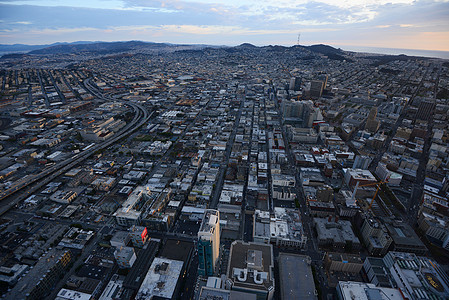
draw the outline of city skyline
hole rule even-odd
[[[36,0],[8,1],[2,0],[0,4],[0,38],[2,44],[44,44],[57,42],[138,40],[147,41],[191,44],[236,45],[247,42],[257,45],[276,44],[290,46],[297,43],[298,34],[301,34],[300,43],[306,45],[322,43],[338,46],[354,46],[449,51],[449,21],[447,17],[449,10],[449,1],[419,1],[403,0],[381,1],[337,1],[331,0],[307,1],[282,1],[278,2],[248,0],[240,1],[211,1],[207,0],[189,1],[135,1],[125,0],[105,1],[101,0],[85,1],[66,1]]]

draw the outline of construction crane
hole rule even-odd
[[[382,181],[371,183],[360,185],[359,183],[361,182],[357,181],[357,183],[352,194],[351,201],[352,202],[354,201],[355,197],[358,187],[363,187],[376,185],[377,186],[376,191],[369,205],[368,209],[371,209],[373,203],[378,193],[380,186],[388,182],[389,178],[388,178],[384,181]]]

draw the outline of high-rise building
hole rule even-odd
[[[371,109],[366,122],[365,129],[373,133],[377,131],[380,125],[380,122],[376,119],[377,113],[378,112],[377,107],[374,107]]]
[[[323,120],[323,117],[319,108],[314,106],[314,104],[311,100],[306,101],[284,100],[282,103],[282,111],[285,124],[286,123],[293,124],[299,127],[312,127],[313,122]]]
[[[289,88],[289,90],[298,91],[300,90],[301,85],[301,81],[302,81],[300,77],[292,77],[290,81]]]
[[[432,112],[435,106],[435,102],[434,102],[430,100],[425,100],[420,103],[418,109],[416,116],[416,119],[422,120],[426,121],[430,119]]]
[[[211,209],[205,211],[202,222],[200,228],[198,232],[198,254],[199,262],[198,269],[199,275],[206,276],[210,276],[214,274],[215,268],[218,260],[219,254],[220,236],[219,215],[219,211]]]
[[[310,91],[310,96],[314,98],[318,98],[321,97],[324,88],[324,84],[323,81],[319,80],[313,80],[312,82],[311,80]]]
[[[326,89],[327,85],[328,77],[329,76],[325,74],[321,74],[317,77],[318,79],[319,80],[323,82],[323,89]]]
[[[369,166],[373,159],[372,158],[372,157],[360,155],[357,155],[352,167],[354,169],[360,169],[367,170]]]
[[[377,255],[381,256],[385,254],[388,250],[392,242],[392,239],[388,233],[384,225],[373,218],[367,217],[364,221],[361,230],[361,235],[364,242],[368,251],[372,255]]]
[[[301,101],[289,100],[286,100],[282,101],[282,107],[283,117],[286,118],[301,118],[303,113],[303,102]]]

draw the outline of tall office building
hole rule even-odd
[[[326,89],[328,80],[328,75],[324,74],[320,74],[317,78],[319,78],[317,79],[323,82],[323,89]]]
[[[287,100],[283,100],[282,103],[282,107],[283,117],[286,118],[301,118],[303,113],[303,101]]]
[[[284,122],[288,124],[294,124],[301,127],[312,127],[314,121],[323,120],[323,117],[319,108],[318,107],[314,107],[314,103],[310,100],[306,101],[284,100],[282,103],[282,110]]]
[[[314,98],[318,98],[321,97],[324,87],[324,82],[320,80],[313,80],[312,82],[311,80],[310,91],[310,96]]]
[[[416,119],[427,121],[429,120],[435,107],[435,102],[431,100],[424,100],[426,101],[421,101],[421,103],[419,105],[418,110],[416,115]]]
[[[300,90],[301,86],[301,81],[302,81],[300,77],[292,77],[290,81],[289,88],[289,90],[298,91]]]
[[[219,254],[220,236],[219,215],[219,211],[211,209],[205,211],[201,225],[198,234],[198,254],[199,262],[198,269],[199,275],[206,276],[210,276],[214,274],[215,268],[218,260]]]
[[[374,107],[371,109],[366,122],[365,129],[371,132],[375,133],[378,129],[380,125],[380,122],[376,119],[378,110],[377,111],[377,107]]]
[[[352,168],[355,169],[360,169],[367,170],[373,159],[369,156],[359,155],[357,155],[353,164]]]

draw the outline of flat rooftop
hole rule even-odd
[[[272,245],[268,244],[254,243],[247,243],[240,241],[234,241],[231,245],[227,274],[227,278],[232,278],[236,287],[248,289],[253,289],[265,291],[271,288],[274,288],[274,279],[272,278],[273,258],[273,252]],[[260,274],[260,277],[258,278],[253,274]]]
[[[399,299],[403,299],[401,292],[397,289],[389,288],[377,287],[373,284],[369,283],[353,282],[347,281],[349,282],[339,282],[336,290],[340,290],[342,295],[342,300],[349,300],[353,299],[364,300],[384,300]]]
[[[142,299],[150,299],[153,297],[161,297],[169,299],[173,298],[175,290],[184,262],[180,261],[157,257],[156,257],[146,275],[136,297],[137,300]]]
[[[203,220],[200,227],[200,232],[206,232],[213,233],[214,230],[216,226],[219,222],[219,211],[215,210],[206,210],[204,216]]]
[[[44,278],[47,273],[60,259],[68,250],[59,250],[54,248],[47,253],[43,255],[26,276],[19,280],[15,287],[6,295],[6,299],[25,299],[27,294]]]
[[[194,246],[192,242],[178,240],[172,239],[168,239],[163,247],[160,252],[159,256],[162,257],[169,259],[181,261],[185,262],[189,259]]]
[[[280,253],[278,260],[279,264],[279,277],[280,283],[281,299],[311,299],[315,300],[318,299],[315,288],[312,271],[310,265],[311,261],[310,257],[304,255]]]

